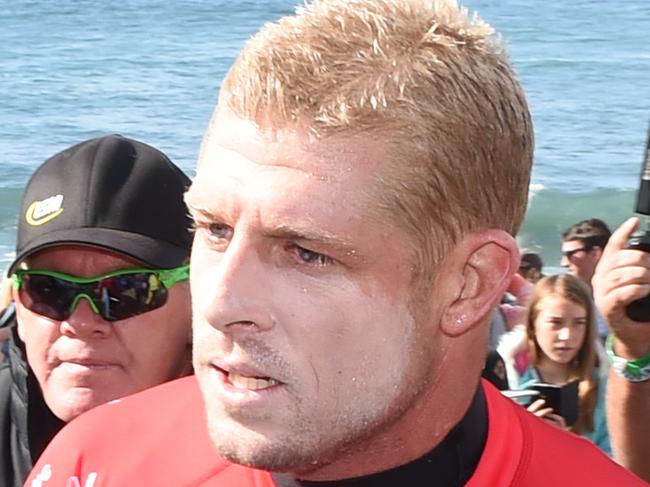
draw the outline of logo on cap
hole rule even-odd
[[[35,201],[30,204],[26,211],[25,218],[27,223],[33,226],[38,226],[50,221],[60,215],[63,211],[62,205],[63,201],[63,194],[58,194],[39,201]]]

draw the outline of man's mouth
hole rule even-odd
[[[117,363],[99,357],[87,355],[68,355],[58,358],[55,364],[58,367],[62,367],[70,369],[89,370],[99,370],[110,369],[116,367]]]
[[[281,384],[279,381],[268,377],[251,377],[231,372],[225,372],[226,374],[226,378],[229,383],[237,389],[258,390],[266,389]]]
[[[228,366],[227,368],[212,364],[212,366],[218,373],[221,377],[223,382],[228,385],[237,390],[244,391],[260,391],[284,384],[281,381],[262,374],[259,371],[249,367],[233,367],[239,371],[229,370],[232,367]]]

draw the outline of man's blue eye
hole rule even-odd
[[[230,229],[227,225],[223,224],[215,224],[217,223],[208,225],[208,230],[211,235],[217,238],[227,238],[229,233]]]
[[[321,265],[325,265],[331,262],[329,258],[321,254],[301,247],[296,245],[295,248],[298,255],[300,259],[306,263]]]

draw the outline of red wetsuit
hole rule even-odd
[[[252,487],[273,487],[275,483],[269,473],[233,464],[217,456],[208,436],[202,399],[195,377],[187,377],[97,408],[72,421],[50,444],[37,463],[25,485],[29,487]],[[643,486],[647,484],[615,463],[587,440],[548,425],[503,396],[489,384],[483,382],[489,420],[488,437],[477,468],[466,487],[533,487],[585,485],[590,487]]]

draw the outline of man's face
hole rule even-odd
[[[259,133],[251,123],[223,113],[218,116],[216,134],[204,144],[195,180],[186,198],[197,225],[191,261],[191,278],[194,324],[194,366],[206,403],[210,434],[221,453],[236,462],[273,470],[306,471],[336,460],[336,456],[361,448],[362,441],[397,423],[433,375],[431,370],[436,342],[436,331],[414,316],[411,292],[412,241],[389,216],[380,217],[371,197],[376,171],[380,171],[384,149],[380,141],[367,138],[343,141],[326,140],[307,144],[301,135],[283,130],[273,136]],[[428,305],[428,319],[435,320],[437,311]]]
[[[582,240],[572,240],[570,241],[564,241],[561,248],[562,254],[561,265],[567,268],[568,272],[578,277],[590,285],[598,261],[602,252],[599,247],[594,247],[590,248]]]
[[[19,335],[25,343],[28,361],[41,387],[46,403],[55,415],[66,422],[97,405],[143,390],[178,376],[187,363],[191,316],[188,282],[171,286],[166,304],[160,308],[124,320],[109,322],[93,312],[87,301],[82,298],[70,317],[62,321],[56,321],[28,310],[22,303],[18,292],[14,291]],[[55,271],[78,276],[95,276],[116,270],[141,266],[129,258],[115,253],[87,247],[60,246],[43,250],[30,258],[30,268]]]

